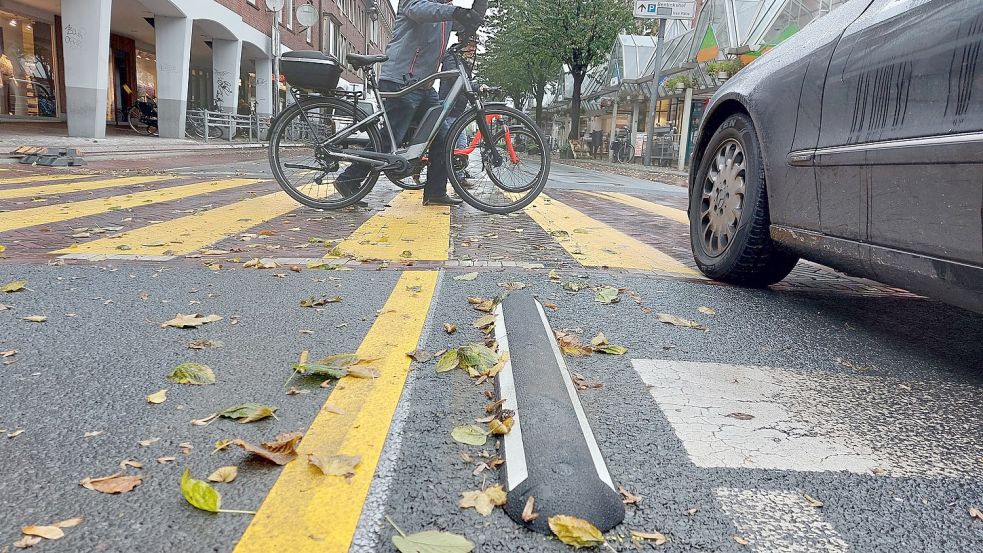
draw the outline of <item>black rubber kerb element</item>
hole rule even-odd
[[[500,349],[509,351],[510,361],[497,378],[499,397],[506,400],[503,407],[517,411],[512,431],[503,438],[504,469],[501,473],[508,494],[504,510],[518,524],[549,535],[548,518],[555,515],[571,515],[587,520],[604,532],[623,522],[625,511],[585,416],[577,394],[541,305],[528,294],[514,292],[498,307],[495,331]],[[534,511],[540,515],[529,524],[521,519],[529,496],[534,497]]]

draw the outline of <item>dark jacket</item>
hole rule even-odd
[[[382,64],[380,79],[394,82],[405,85],[414,83],[438,71],[440,63],[448,44],[453,24],[453,15],[456,8],[452,4],[437,0],[400,0],[395,21],[393,36],[386,49],[386,54],[390,59]]]

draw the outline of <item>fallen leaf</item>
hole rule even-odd
[[[595,296],[594,301],[605,304],[617,303],[620,301],[618,289],[610,286],[602,286],[595,291]]]
[[[610,344],[603,332],[599,332],[591,341],[591,345],[595,351],[613,355],[622,355],[627,352],[627,348],[619,345]]]
[[[274,414],[278,407],[255,403],[247,403],[236,405],[225,409],[219,413],[219,417],[234,419],[241,423],[246,423],[258,421],[275,415]]]
[[[94,437],[99,435],[103,433],[103,431],[90,431],[88,432],[84,432],[83,435],[84,438]]]
[[[443,327],[446,333],[450,335],[455,333],[457,330],[457,326],[454,324],[448,323],[444,323]]]
[[[975,507],[970,507],[968,512],[970,517],[983,521],[983,511]]]
[[[586,378],[582,374],[574,372],[572,376],[572,379],[576,387],[581,390],[585,390],[595,388],[599,388],[603,387],[603,383],[596,381],[591,381]]]
[[[670,314],[662,313],[657,313],[658,320],[661,322],[681,327],[707,331],[707,328],[697,322]]]
[[[562,284],[561,286],[564,290],[575,293],[587,288],[587,284],[575,281],[571,281]]]
[[[160,464],[167,464],[176,460],[176,457],[170,456],[163,456],[165,457],[160,457],[155,460]]]
[[[474,544],[462,536],[448,532],[432,531],[425,531],[407,535],[402,533],[392,536],[392,544],[402,553],[469,553],[474,550]]]
[[[457,349],[452,349],[445,352],[438,361],[435,367],[436,372],[440,373],[452,370],[458,367],[460,363],[460,360]]]
[[[189,504],[201,510],[215,513],[219,512],[221,504],[221,497],[219,493],[206,482],[192,478],[190,474],[190,469],[186,468],[181,479],[180,485],[183,496]]]
[[[4,358],[11,357],[17,354],[17,350],[8,350],[6,351],[0,351],[0,358]]]
[[[665,535],[659,532],[643,532],[634,530],[630,530],[631,539],[638,541],[646,540],[653,541],[655,545],[660,546],[666,543],[668,539]]]
[[[308,454],[308,463],[317,467],[323,474],[331,476],[340,476],[348,478],[354,476],[356,467],[361,461],[361,456],[355,456],[337,455],[321,458],[313,454]]]
[[[462,425],[454,428],[451,433],[452,438],[456,441],[467,445],[482,446],[487,442],[488,433],[483,428],[473,425]]]
[[[225,345],[222,341],[216,340],[208,340],[200,339],[191,341],[186,344],[188,348],[197,350],[208,349],[221,348]]]
[[[550,270],[548,274],[548,278],[551,280],[560,280],[560,275],[554,270]]]
[[[21,434],[25,431],[24,429],[21,429],[7,433],[7,438],[11,439],[15,438]]]
[[[251,453],[281,466],[293,461],[297,456],[296,447],[302,437],[302,433],[298,432],[292,432],[279,435],[271,442],[264,442],[260,446],[256,446],[250,443],[240,439],[233,440],[232,444],[236,445]]]
[[[221,451],[227,448],[233,444],[233,440],[229,439],[222,439],[216,441],[214,445],[215,447],[211,454]]]
[[[518,281],[506,281],[508,282],[498,283],[498,286],[505,289],[510,291],[521,290],[527,288],[527,286],[525,283]]]
[[[192,314],[186,315],[178,313],[175,318],[166,322],[161,325],[163,327],[188,328],[201,326],[201,325],[222,320],[222,317],[214,314],[205,316],[198,314]]]
[[[126,493],[130,491],[141,483],[143,475],[122,475],[122,473],[117,473],[112,475],[95,479],[88,477],[80,481],[80,485],[88,489],[98,491],[102,493],[111,494]]]
[[[381,372],[377,368],[355,365],[348,369],[348,376],[358,378],[364,378],[373,379],[381,376]]]
[[[319,298],[312,296],[311,297],[300,301],[300,306],[307,308],[319,307],[333,303],[339,303],[343,301],[343,296],[337,295],[332,297],[322,296]]]
[[[167,389],[163,389],[147,396],[146,397],[146,402],[153,404],[159,404],[164,402],[167,398]]]
[[[74,518],[68,519],[58,522],[57,522],[52,525],[61,528],[67,528],[74,527],[80,524],[84,519],[80,517],[76,517]]]
[[[558,538],[563,543],[577,548],[584,547],[590,547],[602,544],[605,542],[603,535],[594,525],[587,521],[576,517],[565,515],[556,515],[548,518],[548,523],[551,530]]]
[[[748,545],[750,542],[746,539],[741,536],[737,535],[732,536],[735,542],[741,545]]]
[[[565,355],[576,357],[583,357],[592,355],[594,350],[593,347],[582,344],[577,336],[569,332],[563,331],[553,331],[561,351]]]
[[[287,390],[286,395],[290,396],[306,394],[310,393],[310,390],[302,389],[292,386]]]
[[[293,365],[293,369],[296,373],[312,376],[320,376],[328,378],[340,379],[348,375],[348,368],[337,367],[321,364],[298,363]],[[327,381],[321,385],[326,385]]]
[[[25,535],[19,540],[13,543],[13,546],[20,549],[25,549],[37,544],[41,542],[42,538],[34,536]]]
[[[737,412],[733,412],[735,413],[730,413],[724,416],[731,418],[744,421],[751,420],[755,418],[753,415],[745,413]]]
[[[504,351],[499,357],[498,361],[488,370],[487,375],[490,377],[496,377],[510,360],[510,354],[508,351]]]
[[[128,467],[132,467],[138,469],[143,468],[144,464],[134,459],[125,459],[119,463],[119,467],[124,470]]]
[[[472,281],[476,280],[479,275],[477,271],[464,274],[453,277],[453,280],[460,281]]]
[[[201,385],[214,384],[216,380],[214,373],[211,368],[206,365],[190,362],[188,363],[183,363],[173,368],[166,378],[171,381],[180,384]]]
[[[61,528],[52,525],[48,526],[29,525],[21,528],[21,532],[26,535],[37,536],[45,539],[52,540],[61,539],[65,534]]]
[[[510,432],[513,425],[513,417],[507,417],[501,420],[493,419],[489,424],[489,432],[494,435],[505,435]]]
[[[543,303],[544,307],[545,307],[550,309],[554,311],[558,309],[558,308],[557,304],[551,302]]]
[[[458,506],[463,509],[470,508],[474,508],[477,512],[483,516],[489,516],[492,512],[495,506],[500,506],[505,504],[507,496],[501,485],[495,485],[484,490],[468,491],[463,492]]]
[[[704,306],[702,306],[698,308],[698,312],[705,314],[709,316],[713,316],[716,315],[716,310],[710,307]]]
[[[809,505],[815,508],[821,508],[825,505],[823,502],[807,494],[803,494],[805,498]]]
[[[495,324],[496,320],[496,315],[485,315],[474,321],[473,326],[478,329],[487,329],[491,327]]]
[[[525,522],[529,523],[535,520],[539,517],[538,513],[534,512],[534,507],[535,499],[532,495],[528,497],[521,515],[521,519]]]
[[[411,250],[405,250],[400,253],[400,257],[405,258],[410,258],[414,255],[413,254]]]
[[[696,514],[699,510],[698,508],[691,508],[686,511],[687,513],[687,515],[692,516]]]
[[[431,361],[434,357],[433,353],[421,349],[417,349],[405,354],[417,362],[424,363]]]
[[[7,293],[12,293],[24,290],[27,284],[27,280],[18,280],[7,283],[0,290],[1,291]]]
[[[217,469],[208,476],[208,480],[212,482],[231,483],[237,476],[237,466],[224,466]]]
[[[191,452],[193,448],[193,445],[189,442],[183,442],[178,444],[178,446],[182,451],[185,455],[190,455]]]
[[[160,438],[152,438],[148,439],[142,440],[138,442],[140,446],[146,447],[151,445],[160,441]]]
[[[32,315],[23,317],[21,319],[29,322],[42,323],[46,321],[48,317],[41,315]]]
[[[625,488],[619,485],[617,490],[622,497],[622,502],[626,505],[636,505],[640,503],[641,499],[640,497],[635,495]]]

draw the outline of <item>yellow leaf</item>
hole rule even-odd
[[[65,535],[62,529],[56,526],[38,526],[32,525],[20,528],[23,534],[41,537],[50,540],[56,540],[61,538]]]
[[[321,458],[313,454],[308,454],[308,460],[310,464],[316,466],[324,475],[349,477],[354,476],[356,467],[361,461],[361,456],[353,456],[337,455]]]
[[[548,519],[548,523],[551,530],[558,538],[562,542],[575,548],[588,547],[603,544],[605,540],[601,532],[594,525],[587,521],[576,517],[565,515],[556,515]]]
[[[13,281],[6,284],[0,289],[0,291],[7,293],[11,293],[20,291],[24,289],[27,283],[27,280],[16,280],[18,281]]]
[[[41,542],[42,538],[34,536],[26,535],[19,540],[13,543],[14,547],[21,549],[25,549],[37,544]]]
[[[648,540],[652,541],[657,545],[663,545],[669,540],[665,535],[659,532],[645,532],[630,530],[631,539],[640,541],[643,540]]]
[[[214,482],[231,483],[237,476],[237,466],[224,466],[217,469],[208,476],[208,480]]]
[[[493,510],[495,506],[500,506],[505,504],[507,496],[501,485],[497,485],[484,490],[464,491],[458,505],[463,509],[473,508],[483,516],[489,516]]]
[[[509,417],[502,420],[495,419],[489,422],[489,431],[495,435],[505,435],[510,432],[513,424],[513,417]]]
[[[76,526],[84,520],[80,517],[73,518],[54,523],[54,526],[61,528],[67,528]]]
[[[159,404],[164,402],[167,398],[167,389],[163,389],[147,396],[146,397],[146,402],[153,404]]]

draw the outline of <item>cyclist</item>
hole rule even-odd
[[[379,82],[379,90],[385,92],[398,91],[437,71],[448,45],[453,22],[459,25],[459,34],[474,34],[483,21],[483,15],[470,9],[453,6],[446,0],[400,0],[398,7],[393,36],[386,49],[387,60],[382,65]],[[439,103],[436,91],[428,87],[399,98],[392,98],[384,101],[393,136],[398,145],[402,142],[416,110],[425,111]],[[447,194],[447,170],[444,157],[446,127],[441,132],[431,148],[423,201],[423,205],[460,205],[462,201]],[[352,164],[339,176],[334,187],[343,195],[350,196],[356,193],[359,184],[370,171],[365,165]]]

